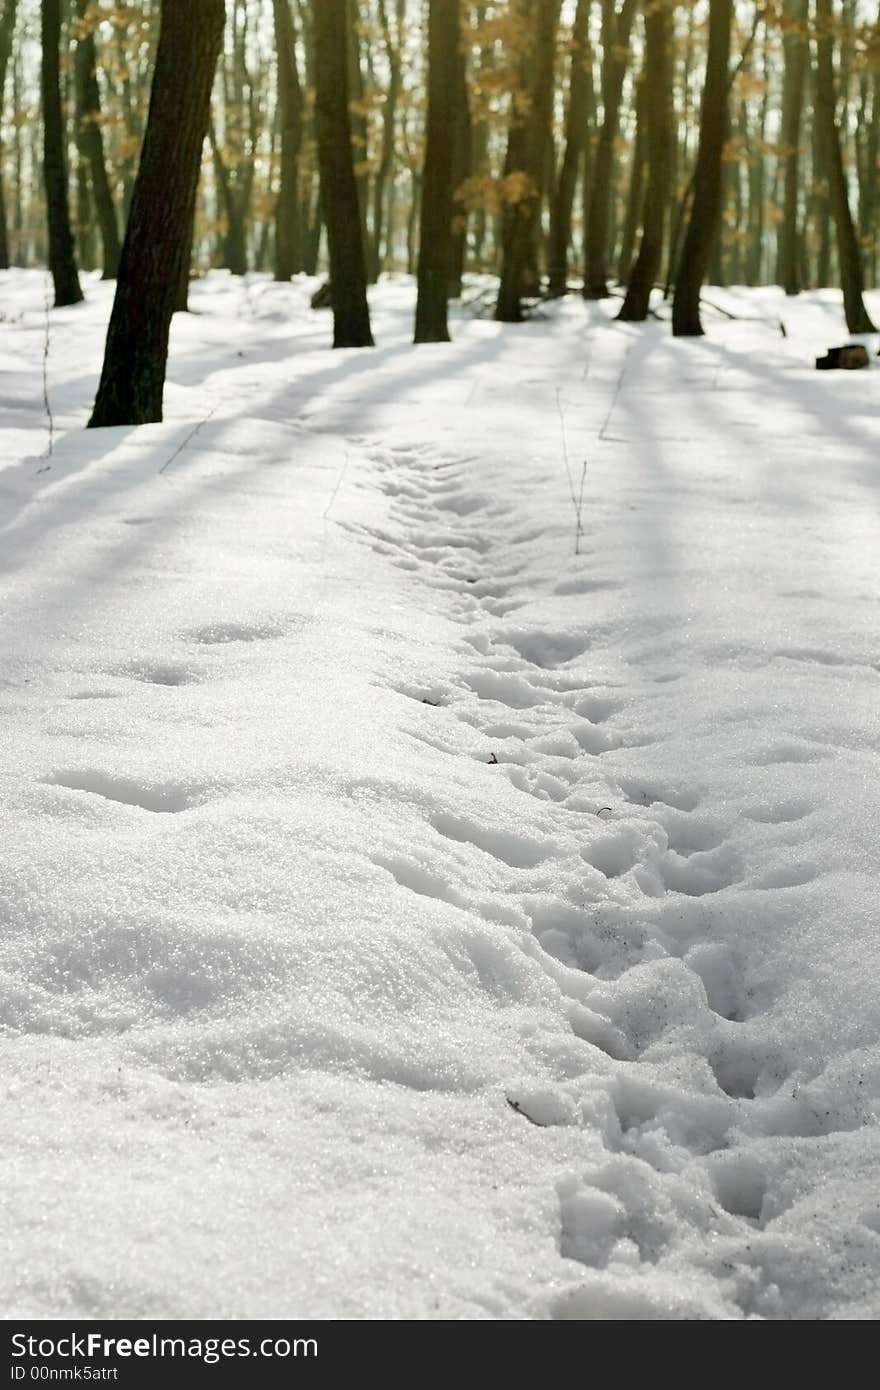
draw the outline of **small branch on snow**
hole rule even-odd
[[[582,515],[587,469],[587,460],[583,461],[579,487],[576,495],[568,450],[564,414],[561,403],[560,390],[557,386],[555,393],[556,405],[560,420],[563,456],[565,465],[569,491],[575,514],[575,556],[579,555],[580,540],[584,533],[582,521]]]

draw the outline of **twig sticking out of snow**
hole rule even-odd
[[[52,293],[50,275],[47,269],[44,284],[44,341],[42,361],[42,389],[43,403],[47,418],[48,438],[47,445],[42,457],[45,462],[38,472],[47,471],[51,466],[51,460],[54,452],[55,432],[54,418],[49,395],[49,364],[51,344],[50,323],[50,314]]]
[[[158,473],[162,475],[187,447],[192,439],[196,436],[208,421],[212,418],[219,406],[218,400],[204,418],[199,421],[185,437],[164,464],[159,468]]]
[[[560,419],[562,446],[570,496],[575,513],[575,556],[579,555],[580,540],[584,533],[582,518],[583,501],[587,472],[587,460],[583,461],[579,487],[576,495],[568,450],[564,416],[560,395],[560,389],[556,388],[555,394],[557,410]]]

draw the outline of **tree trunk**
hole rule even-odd
[[[638,254],[630,275],[626,296],[618,318],[625,321],[644,321],[648,314],[651,290],[660,272],[669,203],[671,162],[674,127],[673,92],[673,16],[670,8],[659,4],[648,7],[645,22],[645,52],[644,67],[646,138],[648,169],[642,235]]]
[[[456,0],[429,0],[428,41],[428,100],[425,161],[423,168],[415,343],[449,341],[447,308],[452,266],[452,239],[454,142],[449,135],[456,122],[455,103],[461,96],[460,70],[464,62],[459,23],[459,7]]]
[[[816,0],[817,43],[816,48],[816,118],[828,173],[831,209],[835,224],[840,278],[847,327],[850,333],[872,333],[876,330],[863,301],[863,272],[861,254],[849,204],[847,178],[843,163],[840,135],[836,119],[833,61],[834,21],[831,0]]]
[[[89,23],[82,33],[75,50],[74,79],[76,105],[76,134],[78,151],[88,170],[92,199],[101,236],[102,250],[103,280],[115,279],[118,269],[121,246],[116,210],[105,163],[101,123],[101,105],[97,74],[97,58],[93,27]],[[81,21],[85,17],[90,0],[77,0],[77,13]]]
[[[378,10],[389,69],[389,80],[384,102],[380,162],[374,178],[373,197],[372,237],[370,244],[370,281],[377,280],[385,262],[389,257],[392,232],[390,209],[386,210],[386,190],[394,172],[395,130],[398,102],[402,86],[402,66],[400,46],[403,40],[403,26],[405,15],[405,0],[396,0],[396,35],[392,36],[385,0],[378,0]]]
[[[643,218],[647,161],[647,148],[646,129],[648,117],[647,105],[648,89],[644,64],[636,85],[636,128],[632,151],[627,201],[618,264],[618,280],[627,285],[633,264],[635,243]]]
[[[628,48],[637,0],[623,0],[619,13],[615,13],[613,0],[603,0],[603,57],[601,82],[603,105],[603,119],[592,170],[585,236],[585,269],[583,295],[590,300],[607,296],[607,266],[611,194],[615,144],[618,134],[621,96],[629,58]]]
[[[808,52],[807,37],[808,0],[785,0],[784,17],[787,22],[783,40],[784,62],[780,135],[784,168],[783,214],[778,236],[777,263],[777,281],[787,295],[795,295],[801,290],[798,250],[798,210],[800,187],[800,151],[801,125]]]
[[[11,55],[18,0],[6,0],[0,19],[0,126],[2,121],[8,63]],[[6,208],[3,181],[3,145],[0,137],[0,270],[8,269],[10,263]]]
[[[453,190],[451,260],[449,286],[449,298],[459,298],[462,293],[468,230],[468,209],[455,197],[456,193],[470,176],[472,168],[473,139],[470,114],[468,78],[466,54],[462,47],[456,66],[456,89],[454,97],[452,136],[452,184]]]
[[[367,215],[369,199],[368,152],[368,124],[365,106],[364,76],[361,64],[361,37],[358,31],[360,0],[348,0],[346,20],[346,39],[350,125],[352,145],[352,156],[365,258],[369,242]],[[366,264],[369,284],[373,281],[370,265]],[[322,0],[312,0],[315,8],[321,8]]]
[[[67,162],[65,156],[65,136],[60,87],[60,51],[61,23],[60,0],[41,0],[41,87],[44,121],[44,171],[49,241],[49,264],[54,283],[55,303],[57,307],[79,303],[83,300],[76,264],[68,198]]]
[[[573,26],[571,48],[571,69],[565,131],[565,148],[552,206],[548,274],[549,278],[548,293],[556,298],[566,293],[573,204],[579,169],[584,164],[589,130],[588,120],[592,87],[592,62],[589,43],[589,19],[592,0],[578,0]]]
[[[303,136],[303,98],[296,59],[295,32],[289,0],[273,0],[278,90],[281,126],[280,182],[275,221],[275,250],[274,279],[285,283],[300,268],[301,256],[298,240],[299,226],[298,204],[299,160]]]
[[[676,278],[673,305],[673,335],[678,336],[697,336],[703,333],[700,317],[700,294],[708,266],[714,238],[718,230],[722,188],[722,157],[728,126],[729,65],[733,0],[710,0],[707,68],[701,108],[700,136],[693,182],[693,196],[688,225]]]
[[[532,43],[525,68],[529,108],[524,126],[517,130],[515,115],[509,138],[507,176],[521,176],[516,198],[508,201],[505,211],[501,280],[495,314],[496,321],[519,322],[522,318],[521,298],[524,278],[533,259],[537,227],[539,222],[548,133],[552,118],[555,43],[561,0],[521,0],[521,14],[531,25]]]
[[[357,186],[354,173],[348,78],[347,0],[314,0],[312,9],[315,47],[316,121],[323,212],[327,233],[334,318],[334,348],[373,346],[366,291],[366,262]]]
[[[201,163],[202,148],[209,122],[210,96],[225,21],[225,0],[163,0],[148,119],[122,253],[101,378],[90,426],[135,425],[161,420],[170,324],[179,290]]]

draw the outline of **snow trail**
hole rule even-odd
[[[786,340],[761,323],[725,323],[694,345],[609,321],[609,308],[564,302],[522,329],[460,321],[452,347],[408,347],[412,286],[390,282],[376,292],[377,352],[328,354],[324,319],[303,312],[309,286],[262,286],[245,323],[231,282],[215,275],[196,291],[203,313],[178,324],[167,425],[142,431],[78,432],[94,383],[107,296],[94,285],[86,311],[56,320],[54,400],[59,428],[51,472],[36,476],[40,417],[29,372],[10,376],[0,415],[9,466],[4,471],[4,939],[0,957],[8,1126],[0,1148],[6,1250],[1,1296],[10,1315],[773,1319],[876,1316],[880,1251],[876,915],[879,476],[876,372],[814,378],[809,358],[828,311],[821,295],[793,307]],[[38,362],[39,282],[13,272],[0,285],[21,312],[16,351]],[[557,406],[574,470],[587,458],[579,553]],[[782,298],[758,291],[726,298],[772,318]]]

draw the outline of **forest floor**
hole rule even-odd
[[[674,343],[665,324],[618,325],[612,303],[559,302],[517,328],[462,314],[451,346],[410,347],[412,284],[391,280],[372,295],[377,350],[329,353],[329,315],[308,312],[308,285],[209,276],[175,325],[165,425],[85,433],[112,289],[89,280],[87,305],[51,314],[47,388],[55,423],[51,454],[41,383],[46,314],[41,274],[0,275],[0,498],[2,621],[0,1208],[0,1306],[6,1317],[702,1319],[876,1318],[880,1312],[880,939],[877,920],[880,750],[880,371],[815,373],[813,357],[843,340],[837,296],[713,291],[706,339]]]

